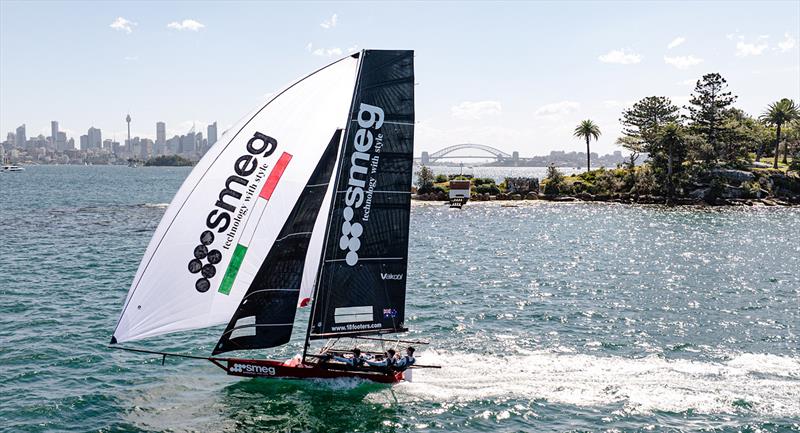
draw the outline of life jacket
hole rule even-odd
[[[407,369],[415,363],[415,357],[406,355],[401,358],[404,361],[402,365],[398,366],[397,366],[395,362],[395,369],[399,371],[403,371]]]
[[[357,356],[359,357],[353,357],[352,361],[352,365],[355,367],[361,367],[364,365],[365,361],[365,359],[361,356]]]

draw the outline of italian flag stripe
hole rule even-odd
[[[227,295],[229,295],[236,278],[244,259],[245,255],[256,229],[254,225],[259,222],[268,202],[293,155],[284,152],[273,167],[264,184],[261,190],[254,206],[243,229],[239,242],[234,250],[232,257],[219,288],[217,292]],[[251,227],[250,221],[253,221],[253,226]]]
[[[237,244],[230,262],[218,291],[223,294],[227,295],[230,293],[233,283],[240,268],[247,250],[246,246],[239,244]]]
[[[292,157],[293,156],[285,152],[279,157],[279,159],[273,168],[266,181],[259,195],[259,197],[269,200],[278,182]]]

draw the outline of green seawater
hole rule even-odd
[[[441,370],[415,370],[414,381],[392,387],[357,381],[289,381],[234,378],[208,362],[170,359],[162,367],[160,357],[111,350],[106,347],[140,258],[167,205],[190,168],[158,168],[35,166],[21,173],[0,173],[0,431],[133,431],[386,432],[657,431],[773,432],[800,431],[800,208],[668,208],[653,206],[528,202],[505,208],[499,203],[471,203],[458,212],[436,204],[413,204],[406,324],[414,331],[408,336],[433,342],[419,351],[419,363],[444,365]],[[154,338],[136,344],[140,347],[208,355],[223,327]],[[300,349],[306,314],[303,309],[292,344],[254,356],[290,357]]]

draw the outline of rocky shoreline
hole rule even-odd
[[[661,195],[626,193],[594,194],[587,192],[576,192],[568,194],[547,194],[540,192],[537,184],[534,190],[523,194],[517,193],[500,192],[496,194],[472,192],[470,200],[474,202],[540,200],[558,202],[606,202],[628,204],[655,204],[685,206],[800,206],[800,177],[795,173],[790,174],[771,171],[759,172],[729,169],[717,169],[710,172],[705,182],[699,182],[686,186],[674,197],[670,199]],[[413,199],[423,201],[448,201],[448,194],[442,190],[428,193],[411,195]]]

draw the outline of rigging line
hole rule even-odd
[[[353,112],[353,108],[360,91],[364,60],[366,50],[362,49],[358,58],[358,62],[356,80],[350,105],[348,108],[346,126],[345,130],[341,133],[339,146],[340,146],[335,176],[333,178],[335,191],[340,179],[345,159],[347,141],[348,133],[351,131],[350,122]],[[325,258],[327,255],[331,225],[334,217],[333,212],[336,207],[336,194],[332,194],[328,222],[324,233],[325,239],[318,271],[317,283],[312,294],[313,304],[310,313],[303,354],[304,361],[310,341],[309,337],[311,332],[312,322],[319,307],[318,296],[320,286],[323,278]],[[324,302],[327,304],[331,295],[330,290]]]
[[[112,334],[113,337],[140,283],[152,260],[175,220],[185,205],[200,183],[219,158],[231,144],[239,135],[253,120],[257,116],[273,102],[279,97],[302,82],[325,69],[353,56],[347,56],[318,69],[293,83],[272,98],[247,121],[240,128],[220,151],[186,196],[186,198],[180,206],[166,228],[162,237],[158,242],[151,255],[144,267],[138,279],[134,285],[129,297],[125,304]]]

